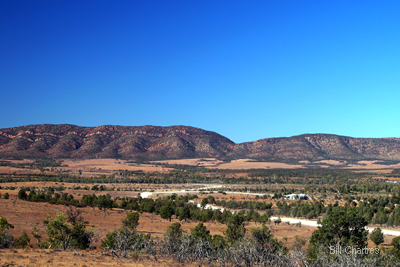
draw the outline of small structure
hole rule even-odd
[[[297,199],[303,199],[307,200],[310,198],[307,195],[303,194],[290,194],[288,195],[284,195],[283,198],[286,199],[294,200]]]

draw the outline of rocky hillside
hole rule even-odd
[[[134,127],[118,126],[83,127],[72,125],[53,125],[45,124],[24,126],[4,129],[0,129],[0,158],[28,158],[41,157],[64,158],[120,158],[142,160],[188,158],[211,157],[218,157],[222,159],[231,159],[248,158],[265,161],[288,161],[334,159],[361,160],[365,159],[400,160],[400,138],[354,138],[342,136],[323,134],[309,134],[285,138],[269,138],[246,143],[236,144],[227,138],[216,133],[188,126],[172,126],[168,127],[146,126]]]
[[[116,158],[139,159],[162,159],[212,157],[217,157],[231,150],[234,145],[232,141],[216,133],[196,128],[184,126],[159,127],[153,126],[130,127],[120,126],[82,127],[73,125],[33,125],[3,129],[0,129],[0,158],[18,157],[30,158],[37,157],[70,158]]]
[[[286,138],[269,138],[235,145],[233,150],[223,156],[228,159],[249,158],[265,161],[279,161],[333,159],[362,160],[367,159],[394,160],[400,160],[400,139],[396,138],[354,138],[342,136],[325,134],[307,134]]]

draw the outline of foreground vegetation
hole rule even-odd
[[[130,213],[123,219],[119,228],[107,234],[101,242],[93,229],[87,229],[83,218],[77,209],[71,207],[67,214],[60,212],[52,219],[49,215],[43,222],[48,236],[43,242],[35,227],[32,232],[38,248],[64,249],[95,249],[100,241],[99,248],[103,250],[105,254],[112,257],[133,258],[146,258],[156,262],[161,258],[170,258],[179,263],[194,263],[202,265],[219,266],[400,266],[400,237],[394,238],[392,242],[393,247],[389,249],[378,247],[374,249],[366,249],[367,233],[365,229],[366,221],[352,210],[340,209],[334,212],[322,221],[322,225],[313,233],[308,249],[304,248],[306,241],[298,237],[290,248],[285,247],[283,243],[277,240],[266,225],[251,229],[251,233],[246,235],[246,230],[244,226],[245,218],[240,214],[234,214],[227,223],[227,228],[223,235],[211,235],[205,225],[201,222],[188,233],[183,230],[180,223],[172,223],[169,227],[163,238],[154,239],[137,231],[140,214],[136,212]],[[5,217],[0,217],[0,248],[19,247],[27,247],[30,243],[30,239],[25,232],[19,238],[15,238],[7,233],[7,229],[12,228]],[[332,247],[352,247],[351,253],[332,253]],[[364,250],[368,253],[358,253]]]

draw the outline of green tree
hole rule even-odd
[[[380,209],[376,214],[377,215],[373,218],[373,222],[381,225],[382,226],[384,224],[388,221],[388,217],[384,209]]]
[[[161,218],[165,219],[169,219],[170,222],[171,220],[171,218],[174,213],[174,209],[172,207],[168,206],[163,206],[160,210],[160,214]]]
[[[204,208],[205,208],[208,203],[209,203],[208,198],[203,198],[201,202],[201,207]]]
[[[68,216],[61,212],[57,212],[55,219],[52,219],[50,215],[47,215],[47,218],[42,222],[45,224],[45,228],[48,235],[47,242],[47,248],[60,248],[65,249],[74,247],[83,249],[88,248],[90,244],[90,240],[93,235],[93,231],[86,231],[85,226],[83,222],[78,222],[73,226],[67,223]]]
[[[191,235],[192,237],[201,239],[206,240],[211,240],[212,237],[209,230],[208,231],[206,227],[201,221],[196,227],[191,230]]]
[[[135,212],[131,212],[133,213],[129,213],[126,218],[122,219],[122,223],[125,227],[133,229],[137,227],[139,223],[139,217],[140,217],[139,213]]]
[[[219,235],[215,234],[217,235],[213,235],[212,238],[211,242],[217,250],[218,249],[222,249],[227,246],[225,238],[223,236]]]
[[[386,223],[386,226],[389,227],[393,226],[394,224],[394,220],[393,216],[390,216]]]
[[[26,200],[28,196],[26,192],[26,189],[20,189],[18,193],[18,197],[19,199]]]
[[[47,240],[49,248],[63,248],[64,250],[70,247],[72,236],[72,231],[69,224],[66,222],[69,216],[65,216],[62,212],[57,212],[55,219],[52,219],[50,215],[47,215],[47,218],[42,222],[45,224],[45,228],[48,235]]]
[[[190,210],[188,206],[186,204],[185,206],[179,209],[179,219],[180,221],[185,220],[185,223],[187,219],[190,219]]]
[[[216,204],[216,201],[214,197],[210,195],[206,198],[208,199],[208,203],[211,204]]]
[[[4,195],[4,199],[9,199],[9,193],[7,191]]]
[[[79,222],[72,226],[72,234],[71,247],[73,248],[77,248],[82,249],[91,248],[91,242],[94,235],[93,228],[89,231],[86,230],[85,225],[83,222]]]
[[[322,222],[321,226],[318,226],[318,230],[314,231],[310,240],[310,244],[317,246],[321,245],[330,246],[338,244],[342,246],[356,246],[362,248],[366,246],[368,231],[364,228],[368,224],[364,217],[360,216],[354,208],[335,208]]]
[[[226,231],[224,233],[229,243],[234,243],[245,236],[246,230],[244,226],[244,223],[245,219],[243,215],[239,214],[234,214],[229,220]]]
[[[262,245],[265,246],[271,247],[273,251],[283,250],[285,248],[284,247],[283,243],[278,241],[271,233],[270,229],[264,224],[263,224],[261,228],[255,228],[251,229],[251,236],[257,243]]]
[[[165,234],[165,236],[172,236],[176,238],[177,239],[181,238],[183,234],[183,230],[180,223],[178,222],[174,223],[172,223],[168,228]]]
[[[166,252],[170,254],[176,253],[180,248],[182,242],[183,236],[183,229],[181,228],[181,224],[178,222],[171,224],[168,228],[164,236],[164,242],[163,246]]]
[[[384,242],[384,236],[382,230],[378,227],[379,228],[375,228],[372,232],[370,236],[370,238],[375,244],[377,246]]]
[[[393,238],[392,242],[391,243],[391,244],[393,247],[391,251],[392,254],[399,259],[400,259],[400,236]]]

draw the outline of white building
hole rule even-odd
[[[289,199],[293,200],[296,199],[304,199],[306,200],[310,198],[307,195],[303,194],[290,194],[288,195],[284,195],[284,199]]]

